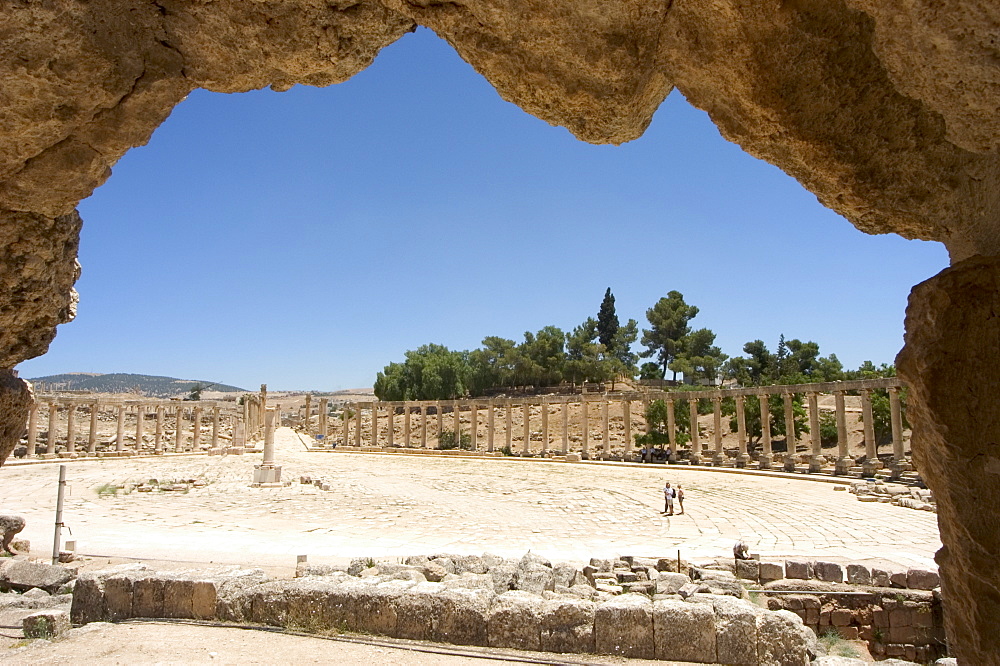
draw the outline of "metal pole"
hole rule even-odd
[[[54,536],[52,563],[54,565],[58,564],[61,544],[61,530],[63,526],[62,518],[64,498],[64,491],[66,483],[66,465],[64,464],[59,466],[59,475],[56,510]]]

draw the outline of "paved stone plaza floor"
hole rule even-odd
[[[583,561],[591,557],[623,554],[693,558],[731,556],[733,543],[741,538],[766,559],[793,556],[933,568],[933,555],[940,543],[935,514],[878,503],[863,503],[829,483],[793,478],[694,470],[681,467],[559,463],[527,460],[307,452],[295,432],[283,427],[276,435],[277,459],[292,486],[274,489],[249,488],[253,468],[261,456],[197,456],[79,461],[66,465],[71,492],[66,501],[64,517],[80,554],[197,563],[230,563],[294,568],[296,555],[308,554],[310,562],[338,562],[358,555],[385,558],[437,553],[520,555],[529,549],[554,560]],[[22,535],[31,540],[33,556],[51,551],[58,464],[9,465],[0,469],[0,512],[24,514],[29,524]],[[137,483],[153,478],[161,481],[201,477],[210,483],[186,493],[133,493],[100,497],[96,489],[103,484]],[[662,485],[667,480],[686,489],[686,515],[662,516]],[[297,483],[300,475],[325,476],[332,482],[332,491]]]

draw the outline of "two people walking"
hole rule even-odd
[[[679,507],[679,515],[683,515],[684,511],[683,506],[684,492],[680,484],[675,488],[671,487],[670,483],[667,481],[663,489],[665,502],[665,507],[662,513],[669,516],[674,514],[674,508],[675,500]]]

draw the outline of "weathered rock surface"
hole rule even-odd
[[[672,660],[706,663],[717,663],[715,615],[712,607],[704,604],[665,600],[653,602],[653,617],[656,655],[660,658],[668,658]]]
[[[8,560],[0,564],[0,589],[27,590],[34,588],[40,588],[51,594],[56,592],[76,576],[76,571],[60,566],[22,560]]]
[[[22,618],[22,631],[25,638],[39,638],[50,639],[61,635],[71,629],[70,615],[64,611],[56,610],[49,610],[30,614]]]
[[[647,596],[636,594],[628,594],[612,598],[599,605],[595,613],[595,646],[598,653],[619,655],[627,657],[649,659],[654,658],[655,650],[653,627],[653,604]]]
[[[976,258],[956,264],[913,289],[907,311],[905,347],[897,358],[898,370],[909,386],[909,418],[914,425],[913,455],[921,474],[936,496],[943,547],[936,555],[946,603],[945,621],[950,644],[960,663],[994,663],[1000,652],[1000,634],[997,630],[997,619],[1000,615],[1000,598],[997,594],[996,571],[1000,570],[1000,534],[995,521],[984,517],[994,516],[1000,499],[1000,445],[995,434],[1000,431],[1000,411],[995,408],[996,395],[1000,395],[1000,365],[982,360],[1000,358],[1000,258]]]

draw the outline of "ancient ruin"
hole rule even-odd
[[[110,167],[131,147],[142,144],[184,96],[197,87],[223,92],[340,83],[370,64],[379,50],[419,24],[432,28],[493,84],[502,96],[548,122],[565,126],[584,141],[617,143],[640,136],[660,102],[674,86],[694,105],[708,112],[725,137],[795,177],[821,201],[867,233],[891,233],[943,242],[954,265],[912,292],[900,370],[912,394],[915,462],[938,495],[944,547],[940,559],[947,600],[948,631],[958,656],[969,663],[995,663],[1000,652],[995,571],[1000,567],[1000,529],[989,519],[999,500],[996,395],[1000,383],[995,359],[1000,348],[998,319],[1000,175],[1000,74],[997,35],[1000,18],[994,3],[892,3],[851,0],[757,3],[717,2],[571,1],[527,5],[515,2],[411,3],[389,0],[334,4],[292,0],[268,3],[113,0],[83,3],[60,0],[49,3],[6,3],[0,10],[0,79],[5,101],[0,116],[0,277],[0,460],[12,451],[33,399],[12,368],[19,362],[44,353],[58,326],[75,315],[76,253],[81,223],[74,206],[110,175]],[[969,404],[989,418],[966,419]]]

